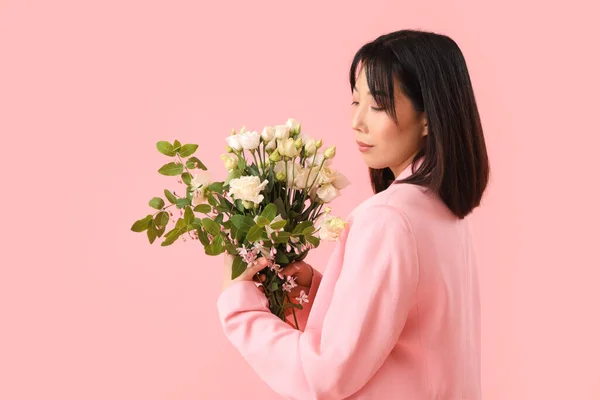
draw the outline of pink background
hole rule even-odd
[[[255,131],[295,116],[307,133],[339,148],[335,165],[353,181],[333,206],[335,213],[343,217],[370,194],[367,171],[350,128],[349,64],[356,49],[383,33],[404,28],[420,28],[448,34],[458,42],[467,58],[484,126],[493,171],[488,193],[471,219],[480,261],[483,310],[482,357],[484,399],[600,399],[599,359],[600,315],[598,244],[598,93],[597,14],[591,1],[548,2],[414,1],[261,2],[69,1],[0,1],[0,131],[2,139],[2,263],[0,281],[0,399],[28,399],[273,399],[278,398],[257,376],[223,337],[214,305],[221,288],[221,258],[205,257],[199,243],[177,243],[171,247],[150,246],[144,236],[129,231],[132,222],[150,211],[147,201],[165,188],[177,189],[176,181],[155,172],[167,159],[154,149],[158,140],[202,143],[198,155],[219,180],[226,175],[220,158],[227,133],[244,125]],[[309,255],[308,261],[322,271],[333,245],[326,243]]]

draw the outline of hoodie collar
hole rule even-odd
[[[415,161],[411,162],[395,179],[396,180],[401,180],[406,178],[412,175],[412,167],[414,163],[416,171],[419,168],[422,163],[424,158],[422,157]]]

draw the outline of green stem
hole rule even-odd
[[[294,319],[296,325],[296,329],[299,329],[299,325],[297,319],[295,311],[295,307],[292,307],[292,311]],[[286,293],[286,297],[289,303],[292,303],[290,297],[289,298],[289,293]],[[285,313],[284,314],[285,316]]]
[[[255,163],[257,167],[258,172],[259,170],[259,178],[262,182],[262,175],[260,171],[259,164],[257,160],[255,155],[255,151],[252,151],[251,153],[255,162]],[[260,159],[260,156],[259,157]]]

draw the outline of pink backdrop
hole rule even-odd
[[[0,281],[0,399],[196,399],[278,399],[223,337],[214,305],[221,288],[221,258],[206,257],[198,243],[177,243],[171,247],[150,246],[144,236],[129,231],[132,222],[148,212],[147,201],[165,188],[177,188],[175,180],[155,173],[166,159],[154,149],[158,140],[202,143],[198,154],[219,179],[225,176],[220,156],[229,130],[245,125],[254,130],[295,117],[309,134],[339,147],[335,165],[353,181],[333,208],[343,218],[361,200],[370,195],[367,173],[350,128],[350,94],[347,78],[351,57],[361,44],[391,30],[417,27],[451,35],[462,47],[470,69],[484,125],[492,167],[491,183],[483,204],[471,217],[481,271],[483,326],[482,379],[485,399],[600,399],[598,360],[600,356],[598,230],[598,109],[598,58],[591,56],[600,33],[591,1],[538,2],[424,1],[263,2],[59,1],[1,0],[0,5],[0,129],[2,140],[2,263]],[[308,261],[322,270],[333,246],[326,243],[309,255]]]

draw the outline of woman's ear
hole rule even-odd
[[[425,113],[422,114],[422,119],[421,121],[423,125],[422,131],[422,135],[420,136],[424,137],[428,135],[428,127],[427,118]]]

